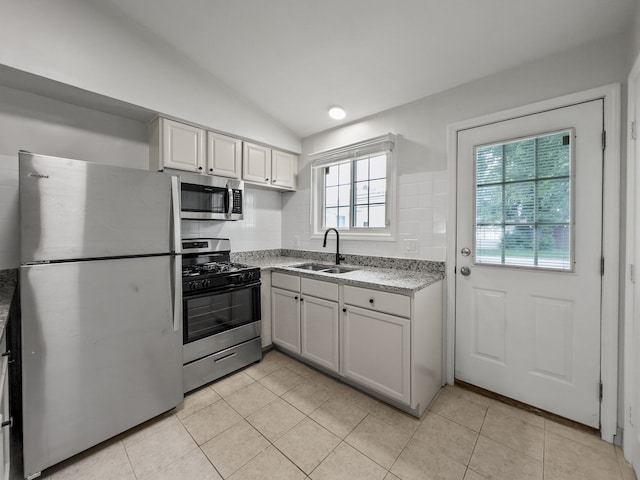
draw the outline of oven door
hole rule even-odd
[[[260,304],[260,281],[246,285],[227,287],[216,291],[184,297],[184,345],[209,337],[261,320]]]

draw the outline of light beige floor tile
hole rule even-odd
[[[628,463],[624,456],[622,449],[619,447],[615,447],[616,454],[617,456],[621,471],[623,480],[637,480],[635,473],[632,466]]]
[[[462,480],[466,470],[465,466],[452,460],[442,453],[426,447],[421,443],[412,438],[391,469],[391,472],[403,480]]]
[[[291,429],[275,442],[275,446],[300,468],[309,475],[317,466],[340,442],[339,438],[309,418],[307,418]]]
[[[286,367],[300,375],[308,379],[312,379],[316,377],[320,372],[304,364],[285,355],[288,360],[283,361],[282,365]]]
[[[126,448],[130,444],[138,441],[163,429],[172,424],[180,423],[176,416],[172,411],[158,416],[123,433],[119,437],[123,442]]]
[[[200,410],[182,421],[187,430],[197,443],[198,445],[202,445],[207,441],[216,436],[240,421],[243,418],[223,400],[219,401]]]
[[[335,397],[325,403],[309,416],[318,423],[326,428],[339,437],[344,438],[367,416],[367,412],[359,408],[354,404],[346,400]]]
[[[486,480],[486,477],[485,477],[470,469],[467,469],[467,471],[464,477],[464,480]]]
[[[371,412],[378,404],[379,402],[375,399],[351,387],[347,386],[342,392],[336,394],[336,397],[342,399],[346,400],[354,404],[361,409],[367,412]]]
[[[574,428],[569,427],[547,419],[545,426],[546,431],[574,441],[586,446],[593,448],[599,451],[603,454],[611,457],[615,457],[615,450],[613,445],[604,441],[594,434]]]
[[[282,395],[293,388],[308,380],[300,375],[285,367],[281,367],[281,368],[260,379],[259,382],[278,396]]]
[[[347,479],[352,480],[383,480],[387,471],[361,453],[354,449],[354,448],[343,442],[324,460],[320,464],[310,475],[312,480],[343,480]]]
[[[445,418],[433,413],[429,413],[418,428],[415,433],[413,438],[427,447],[445,454],[453,460],[464,465],[468,465],[472,453],[478,436],[474,431]]]
[[[176,460],[182,457],[197,447],[197,445],[183,426],[179,422],[176,424],[172,424],[138,441],[126,446],[126,450],[135,474],[139,478],[159,471]]]
[[[255,382],[255,379],[246,374],[243,370],[240,372],[217,381],[210,386],[213,390],[217,392],[221,397],[225,398],[250,384]]]
[[[87,451],[75,456],[68,460],[48,470],[45,474],[52,480],[78,480],[85,479],[98,480],[104,478],[112,478],[115,480],[134,480],[135,476],[122,442],[118,440],[116,441],[108,441]]]
[[[541,461],[538,461],[524,454],[500,444],[490,439],[480,435],[476,444],[469,466],[473,470],[488,478],[498,480],[542,480],[543,476],[543,465]]]
[[[394,473],[388,472],[386,476],[385,475],[384,480],[401,480],[401,479],[393,474]]]
[[[288,480],[302,480],[306,478],[305,474],[273,446],[271,446],[265,450],[242,467],[231,476],[229,480],[263,480],[267,479]]]
[[[441,395],[431,407],[431,411],[473,430],[478,432],[482,425],[487,409],[488,408],[455,395]]]
[[[391,426],[374,416],[368,415],[345,439],[346,442],[386,469],[390,468],[400,454],[402,450],[412,436]]]
[[[216,402],[221,398],[219,394],[209,387],[204,387],[204,388],[186,395],[183,403],[177,407],[175,414],[179,419],[183,419],[195,413],[203,408]]]
[[[614,452],[612,457],[608,452],[604,452],[599,449],[590,447],[583,444],[547,431],[545,435],[545,478],[561,478],[563,474],[568,480],[578,479],[587,480],[620,480],[622,476],[619,464]]]
[[[289,391],[282,396],[282,398],[304,413],[309,415],[329,399],[334,396],[334,393],[327,390],[321,386],[311,382],[307,382]]]
[[[269,443],[265,438],[246,421],[242,420],[224,432],[210,440],[201,447],[206,456],[210,459],[216,469],[224,478],[228,478],[232,474],[268,447]]]
[[[161,470],[150,474],[139,480],[174,480],[178,479],[193,480],[222,480],[222,478],[214,468],[210,462],[198,447]]]
[[[525,422],[515,417],[506,415],[500,411],[495,409],[489,408],[483,426],[482,424],[481,434],[504,445],[526,454],[537,460],[543,461],[544,447],[544,430],[540,428]]]
[[[274,356],[267,354],[262,360],[261,362],[253,364],[242,371],[255,380],[258,380],[281,368],[282,364],[278,356]]]
[[[546,420],[541,416],[523,409],[492,399],[488,399],[490,402],[489,409],[495,409],[506,415],[511,416],[540,428],[544,428]]]
[[[246,417],[268,404],[277,398],[275,394],[259,383],[255,382],[245,387],[226,397],[226,402],[242,416]]]
[[[384,403],[379,402],[371,412],[371,414],[391,425],[409,434],[413,434],[420,424],[421,420],[414,417]]]
[[[247,420],[261,433],[270,441],[274,442],[290,429],[307,417],[298,410],[280,398],[278,398],[247,417]]]

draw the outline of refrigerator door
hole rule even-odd
[[[180,261],[180,256],[167,255],[25,266],[20,268],[23,387],[23,436],[25,477],[40,471],[178,405],[183,399],[182,376],[182,325],[174,316],[172,293],[176,293],[172,272],[181,270],[172,263]]]
[[[172,252],[171,222],[171,177],[163,173],[97,164],[83,161],[38,155],[20,151],[19,160],[21,231],[21,264],[46,261],[129,256]]]

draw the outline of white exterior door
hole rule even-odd
[[[600,335],[602,231],[602,161],[603,101],[596,100],[459,131],[458,137],[455,378],[596,428],[600,427]]]

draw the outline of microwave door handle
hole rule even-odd
[[[232,188],[228,187],[227,190],[227,218],[231,218],[231,216],[233,208],[233,192]]]

